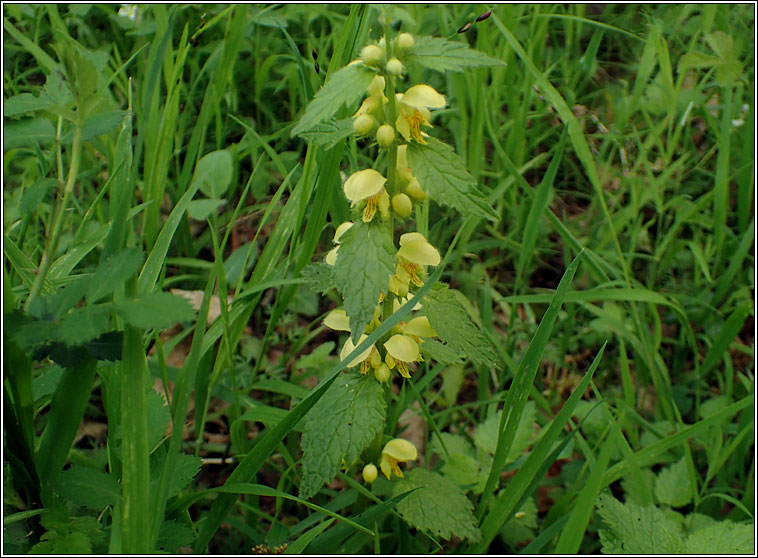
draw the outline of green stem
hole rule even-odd
[[[122,459],[122,494],[123,498],[121,524],[122,534],[122,551],[126,554],[144,554],[152,551],[150,532],[151,525],[150,476],[149,449],[147,435],[147,413],[146,394],[148,382],[148,374],[141,329],[127,324],[124,329],[123,358],[120,369],[121,393]],[[126,291],[127,298],[137,295],[137,279],[135,275],[127,282]]]
[[[82,132],[81,125],[77,121],[72,146],[71,162],[67,181],[64,188],[63,195],[58,197],[54,213],[47,244],[42,256],[39,269],[23,309],[27,312],[30,305],[40,292],[56,251],[60,236],[64,215],[74,189],[75,182],[80,163],[82,143]]]

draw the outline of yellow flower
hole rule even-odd
[[[443,108],[446,104],[445,97],[429,86],[424,84],[420,84],[410,88],[403,94],[396,94],[398,113],[396,128],[406,140],[414,139],[420,143],[426,143],[420,130],[421,125],[431,127],[430,120],[431,116],[429,108]]]
[[[403,477],[403,473],[398,464],[410,461],[416,461],[418,454],[416,447],[410,442],[404,439],[396,438],[387,443],[382,450],[382,457],[380,463],[380,468],[388,480],[393,472],[398,477]]]
[[[353,119],[363,114],[367,114],[375,111],[382,106],[383,103],[387,102],[387,97],[384,95],[385,81],[384,77],[376,75],[367,88],[368,96],[362,103],[358,110],[353,116]]]
[[[441,258],[439,253],[426,239],[423,235],[417,232],[412,232],[401,235],[400,240],[400,248],[398,251],[398,256],[403,258],[408,261],[420,265],[426,265],[435,266],[439,265]]]
[[[437,335],[433,328],[431,326],[427,317],[423,316],[417,316],[412,319],[402,327],[403,334],[413,337],[418,341],[423,337],[436,337]]]
[[[411,170],[408,165],[407,160],[407,145],[402,145],[397,147],[397,157],[396,166],[398,173],[399,177],[406,180],[411,180],[413,177]]]
[[[361,374],[366,374],[370,367],[377,368],[381,363],[381,358],[375,346],[374,344],[360,354],[347,364],[348,369],[361,364]],[[367,334],[362,334],[357,344],[354,344],[349,336],[340,352],[340,360],[344,360],[351,352],[367,338]]]
[[[401,180],[407,181],[405,188],[406,193],[418,201],[422,201],[428,197],[427,193],[422,189],[417,178],[412,173],[407,161],[407,145],[402,145],[397,147],[397,159],[396,166],[398,174]]]
[[[423,275],[424,270],[423,265],[435,266],[439,265],[441,258],[439,252],[428,242],[424,236],[416,232],[403,234],[400,238],[400,248],[397,253],[398,261],[395,275],[400,285],[408,285],[410,281],[415,285],[420,287],[424,284],[418,275]],[[400,294],[400,292],[392,291],[396,294]]]
[[[405,378],[410,378],[408,364],[422,360],[417,341],[408,335],[402,334],[394,334],[384,345],[390,358],[386,358],[385,361],[390,369],[397,367],[398,372]]]
[[[336,230],[333,238],[333,242],[338,245],[339,245],[341,236],[354,224],[349,221],[347,221],[338,226]],[[337,255],[339,246],[337,246],[336,246],[326,254],[325,258],[325,262],[329,265],[333,266],[336,262]]]
[[[326,317],[323,323],[332,330],[341,331],[350,331],[349,319],[344,310],[332,310]]]
[[[352,206],[365,201],[365,206],[362,219],[365,222],[370,222],[378,209],[384,219],[389,215],[390,200],[389,196],[384,187],[387,179],[374,169],[365,169],[354,173],[345,181],[343,188],[345,194]]]

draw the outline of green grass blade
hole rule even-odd
[[[89,355],[79,364],[66,368],[51,402],[48,424],[43,434],[36,457],[38,474],[42,484],[49,486],[63,468],[77,432],[86,408],[95,378],[96,360]]]
[[[602,475],[606,472],[611,455],[616,446],[613,438],[608,437],[601,447],[599,455],[588,473],[589,477],[572,508],[568,521],[563,528],[553,553],[558,554],[576,554],[579,550],[584,535],[595,507],[595,502],[602,487]]]
[[[290,543],[283,554],[302,554],[310,543],[334,523],[335,518],[331,518],[311,529],[299,537],[291,544]]]
[[[550,463],[548,456],[589,385],[595,371],[600,363],[606,345],[604,344],[598,352],[588,370],[573,392],[530,453],[525,462],[507,486],[502,497],[496,500],[494,508],[485,516],[480,528],[482,535],[482,543],[469,549],[474,553],[485,553],[489,545],[505,523],[512,515],[523,500],[529,494],[528,490],[540,477],[540,470],[543,475]]]
[[[754,394],[750,394],[744,398],[727,406],[713,415],[694,424],[686,426],[674,434],[658,441],[635,453],[638,463],[634,464],[624,461],[612,466],[604,475],[602,486],[606,486],[628,474],[633,466],[645,466],[656,463],[656,459],[670,449],[707,430],[712,426],[734,415],[744,409],[754,404]]]
[[[720,329],[697,371],[697,376],[702,378],[709,373],[712,368],[718,364],[722,357],[728,350],[730,345],[734,339],[744,327],[746,318],[751,311],[750,307],[742,306],[735,309]]]
[[[287,499],[298,503],[316,511],[321,512],[333,518],[338,519],[357,530],[373,536],[374,532],[367,528],[343,516],[325,508],[302,499],[264,485],[244,483],[226,483],[224,486],[211,490],[222,493],[228,493],[275,497]]]
[[[173,209],[161,230],[153,247],[140,273],[138,281],[138,289],[140,293],[146,293],[153,290],[158,279],[174,235],[189,204],[201,185],[201,181],[196,181],[185,193]]]
[[[535,376],[560,308],[572,282],[583,253],[581,251],[566,269],[548,308],[539,325],[519,366],[508,394],[500,421],[497,445],[491,469],[477,511],[477,516],[481,518],[489,502],[494,496],[496,484],[505,465],[505,461],[512,443]]]
[[[526,220],[522,237],[522,244],[516,268],[516,283],[514,287],[514,292],[520,292],[524,282],[524,275],[530,264],[533,256],[537,235],[541,222],[542,213],[547,209],[547,203],[560,162],[562,161],[566,138],[566,128],[564,131],[543,179],[537,189]]]

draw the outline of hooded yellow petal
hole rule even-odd
[[[333,242],[339,243],[341,237],[354,223],[347,221],[339,225],[336,230],[333,238]]]
[[[419,355],[419,347],[415,340],[405,335],[399,334],[394,334],[384,345],[390,355],[396,360],[406,362],[415,362]]]
[[[370,357],[371,352],[374,347],[372,345],[367,349],[352,360],[346,367],[353,367]],[[352,340],[348,337],[340,353],[340,360],[343,360],[358,346],[353,344]],[[364,333],[360,338],[358,344],[362,343],[367,336]]]
[[[404,179],[411,180],[413,177],[411,170],[408,165],[407,158],[407,145],[402,145],[397,147],[397,159],[396,166],[399,176]]]
[[[397,118],[395,124],[396,128],[406,141],[411,139],[411,129],[409,124],[407,120],[401,113]]]
[[[338,253],[338,248],[340,247],[335,247],[326,254],[325,258],[325,262],[329,265],[333,266],[335,265]]]
[[[380,461],[380,468],[382,472],[386,477],[388,479],[390,479],[392,471],[392,465],[387,458],[383,455]]]
[[[404,242],[398,251],[398,255],[408,261],[418,265],[426,265],[435,266],[439,265],[441,258],[439,252],[429,243],[425,240],[412,240]]]
[[[383,448],[382,453],[398,461],[413,461],[417,459],[418,455],[416,447],[410,442],[401,438],[396,438],[387,443]]]
[[[404,328],[404,333],[408,335],[414,335],[418,337],[435,337],[436,333],[431,326],[427,317],[423,316],[418,316],[409,321]]]
[[[365,169],[354,173],[345,181],[344,190],[346,197],[352,202],[360,201],[378,194],[382,190],[387,179],[374,169]]]
[[[323,323],[332,330],[343,331],[350,331],[349,319],[344,310],[332,310],[326,317]]]
[[[443,108],[446,104],[446,100],[444,96],[439,93],[433,88],[424,84],[420,84],[412,87],[406,91],[402,98],[402,102],[410,106],[416,107]]]
[[[402,247],[406,242],[420,241],[427,242],[426,238],[420,233],[416,232],[411,232],[409,233],[402,234],[399,240],[399,243]]]

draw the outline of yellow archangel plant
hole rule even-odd
[[[385,387],[394,376],[410,381],[424,354],[438,362],[449,363],[467,357],[485,366],[498,367],[496,356],[454,292],[444,284],[426,285],[430,272],[442,264],[441,252],[432,244],[428,223],[430,200],[464,213],[494,220],[498,217],[452,148],[430,135],[435,111],[448,106],[447,98],[427,83],[406,83],[406,65],[417,64],[436,70],[460,70],[467,66],[502,64],[461,44],[431,37],[415,37],[403,32],[392,39],[386,21],[384,38],[361,49],[359,58],[329,77],[292,132],[328,147],[352,131],[378,150],[372,165],[355,169],[342,181],[341,192],[350,208],[350,219],[334,226],[333,245],[321,264],[313,264],[321,292],[335,285],[344,303],[328,313],[323,322],[330,330],[348,333],[338,355],[347,368],[360,370],[331,385],[324,398],[324,407],[316,406],[308,416],[303,433],[303,480],[300,493],[307,498],[333,477],[339,467],[363,461],[362,477],[367,484],[376,481],[378,467],[387,479],[404,476],[399,464],[415,460],[419,454],[413,444],[402,439],[383,440],[385,413],[390,390]],[[395,326],[358,354],[355,349],[423,288],[425,294]],[[347,442],[328,447],[349,447],[345,452],[324,455],[324,436],[342,436]],[[360,107],[350,118],[338,122],[332,118],[343,106],[355,103]]]

